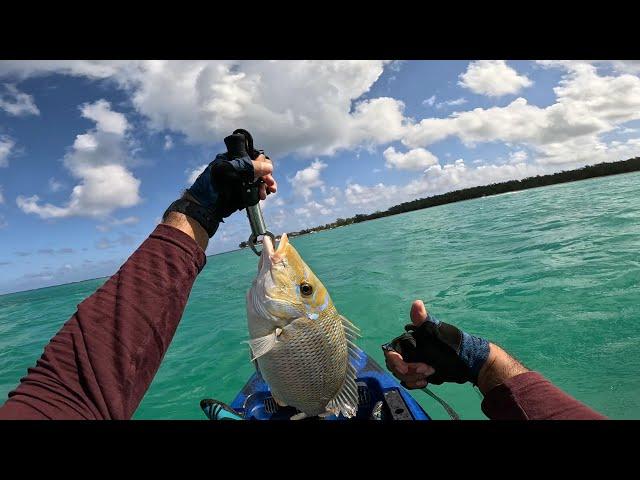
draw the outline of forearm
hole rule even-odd
[[[205,229],[194,219],[184,214],[177,212],[170,212],[164,216],[162,223],[178,229],[189,236],[205,251],[208,245],[209,237]],[[185,192],[182,197],[197,203],[198,203],[196,199],[192,197],[189,193]]]
[[[484,396],[493,388],[503,383],[508,379],[517,375],[530,371],[518,361],[496,344],[490,343],[490,348],[489,355],[478,376],[478,388]]]
[[[181,214],[170,214],[164,225],[159,225],[150,236],[112,277],[92,295],[79,304],[76,312],[46,346],[43,354],[0,410],[0,418],[111,419],[127,419],[132,416],[151,382],[170,343],[180,320],[194,281],[206,262],[204,251],[206,243],[198,231],[198,226]]]
[[[602,419],[606,418],[565,393],[537,372],[531,371],[497,345],[491,343],[489,356],[478,377],[478,387],[485,397],[482,403],[482,410],[490,419],[539,420],[576,419]]]

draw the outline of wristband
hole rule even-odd
[[[199,223],[207,233],[210,239],[214,235],[217,230],[220,221],[214,209],[207,208],[192,201],[184,198],[182,198],[175,201],[168,207],[162,218],[166,218],[167,214],[171,212],[177,212],[189,216]]]

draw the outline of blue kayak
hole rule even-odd
[[[384,421],[395,420],[432,420],[429,416],[410,394],[398,382],[394,377],[384,370],[370,357],[364,351],[353,363],[356,368],[359,402],[357,414],[353,419],[364,420],[380,420]],[[228,406],[214,400],[202,400],[201,406],[206,416],[211,419],[232,418],[234,413],[242,420],[287,420],[299,413],[296,408],[278,406],[271,394],[269,387],[259,373],[255,372]],[[323,420],[347,420],[343,415],[323,417]]]

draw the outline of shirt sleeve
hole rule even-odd
[[[159,225],[109,280],[93,294],[78,305],[76,312],[50,341],[34,367],[28,369],[27,374],[0,409],[0,419],[129,419],[135,411],[156,373],[178,325],[196,277],[206,263],[206,255],[193,239],[178,229],[165,225]]]
[[[489,391],[482,402],[482,410],[490,419],[503,420],[602,420],[606,418],[561,390],[537,372],[531,371],[514,376]]]

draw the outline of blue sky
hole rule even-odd
[[[247,128],[275,160],[279,191],[263,204],[267,224],[276,232],[296,230],[450,190],[638,156],[640,149],[640,63],[632,61],[565,62],[507,61],[0,61],[0,294],[112,274],[153,229],[166,206],[188,186],[188,180],[223,149],[222,139],[236,128]],[[231,250],[250,235],[245,215],[238,213],[223,224],[209,246],[208,254]]]

